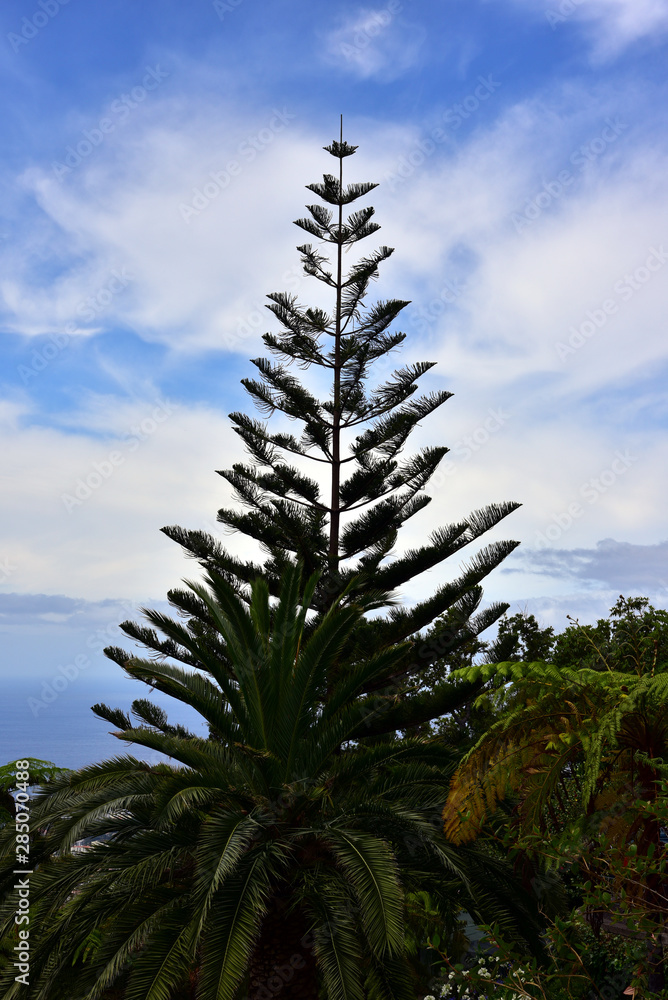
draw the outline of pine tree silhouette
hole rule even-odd
[[[348,653],[351,658],[413,637],[447,612],[442,630],[431,631],[428,642],[415,642],[399,668],[374,688],[390,707],[370,724],[370,735],[427,722],[469,697],[475,686],[444,682],[420,692],[420,675],[434,663],[453,653],[495,622],[509,606],[498,602],[479,612],[482,580],[520,543],[498,540],[478,550],[452,581],[442,584],[433,595],[409,608],[398,606],[397,590],[472,544],[520,505],[514,502],[493,503],[433,532],[424,545],[393,556],[400,527],[432,501],[425,489],[448,447],[428,447],[407,458],[402,453],[412,429],[453,395],[441,389],[417,397],[418,380],[436,364],[422,361],[400,368],[373,389],[367,384],[375,366],[403,343],[406,335],[389,329],[408,301],[393,299],[366,304],[370,285],[394,250],[382,245],[344,271],[342,254],[380,229],[370,205],[345,215],[344,210],[378,186],[374,182],[343,184],[343,162],[357,150],[341,136],[324,149],[338,161],[338,176],[325,174],[322,182],[306,185],[324,204],[307,205],[309,215],[295,223],[318,241],[299,246],[304,273],[329,288],[333,301],[332,311],[301,305],[294,294],[271,292],[268,307],[281,325],[279,333],[264,333],[263,342],[275,360],[253,359],[258,377],[241,380],[262,415],[269,417],[278,412],[301,424],[301,436],[270,430],[267,423],[239,412],[229,415],[251,458],[219,473],[232,487],[239,506],[218,511],[219,523],[258,542],[267,556],[262,563],[232,555],[209,533],[172,526],[161,529],[209,572],[218,574],[247,596],[253,581],[262,576],[275,596],[287,564],[302,563],[305,578],[317,570],[321,575],[311,606],[322,614],[337,600],[363,602],[367,610],[384,609],[384,615],[367,620]],[[173,590],[169,600],[189,621],[189,629],[198,636],[209,634],[214,649],[222,656],[206,610],[189,591]],[[199,666],[172,629],[173,638],[160,639],[152,629],[126,622],[124,633],[159,653]],[[332,394],[322,401],[295,376],[295,367],[306,371],[313,366],[329,374]],[[325,491],[306,470],[311,462],[329,479]],[[146,616],[164,632],[167,619],[154,611]],[[129,658],[123,650],[113,649],[107,653],[122,664]],[[328,243],[333,248],[333,262],[321,249]],[[490,659],[503,653],[492,644]]]

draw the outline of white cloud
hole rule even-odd
[[[22,418],[30,413],[30,405],[27,400],[7,399],[0,399],[0,426],[4,431],[9,432],[14,431],[19,425]]]
[[[431,133],[412,130],[391,139],[398,152],[389,168],[378,161],[374,175],[386,178],[376,197],[385,240],[399,249],[386,268],[385,289],[415,302],[404,316],[421,334],[410,342],[411,356],[438,360],[439,383],[457,394],[425,427],[423,440],[453,446],[453,472],[431,491],[436,498],[424,518],[445,521],[492,500],[517,499],[525,505],[495,531],[495,537],[515,537],[531,548],[548,529],[558,529],[558,545],[591,547],[605,534],[637,544],[652,543],[664,528],[661,494],[668,485],[668,464],[661,408],[654,405],[645,381],[668,364],[663,321],[668,304],[668,245],[661,242],[668,222],[667,157],[655,137],[645,138],[640,116],[633,106],[618,121],[636,126],[620,130],[612,142],[597,141],[615,118],[613,102],[600,93],[593,110],[586,94],[569,89],[506,110],[491,127],[474,127],[458,144],[426,142]],[[519,599],[536,587],[536,579],[495,575],[485,587],[488,597]],[[542,210],[518,232],[512,220],[566,169],[571,181],[553,196],[539,199]],[[501,427],[489,434],[485,429],[490,407],[508,413]],[[597,418],[596,399],[614,394],[616,404],[604,419]],[[542,593],[564,594],[563,580],[540,580]],[[425,522],[406,529],[417,543]],[[555,518],[565,523],[572,504],[579,512],[560,530]],[[632,456],[624,467],[617,452]],[[612,299],[613,312],[602,311]]]
[[[584,21],[592,27],[595,58],[606,59],[617,55],[621,50],[639,40],[648,38],[655,40],[668,30],[668,5],[665,0],[585,0],[579,12]]]
[[[623,591],[626,597],[638,593],[663,596],[663,604],[668,600],[668,541],[647,545],[636,545],[607,538],[598,542],[595,548],[555,549],[546,549],[539,551],[526,551],[513,558],[524,562],[533,573],[573,580],[596,586],[604,585],[611,590]]]
[[[594,114],[583,115],[584,94],[571,94],[570,106],[554,118],[545,114],[548,97],[507,110],[490,129],[477,129],[447,156],[422,156],[423,164],[401,174],[401,166],[424,145],[429,133],[407,135],[377,197],[399,251],[388,267],[403,282],[402,294],[414,298],[413,316],[432,355],[459,374],[475,366],[476,385],[493,386],[539,375],[563,398],[590,393],[667,360],[663,322],[667,302],[668,244],[662,243],[668,222],[667,152],[641,134],[633,142],[629,116],[612,116],[602,101]],[[602,305],[611,300],[610,311],[601,318]]]
[[[640,40],[647,39],[655,41],[668,31],[668,5],[665,0],[544,0],[544,11],[538,11],[535,0],[512,0],[515,4],[520,3],[534,15],[540,14],[554,30],[559,30],[566,22],[583,23],[591,39],[593,58],[595,62],[604,61],[615,57],[625,48]]]
[[[397,0],[390,0],[384,7],[360,9],[346,19],[325,38],[324,57],[328,64],[363,79],[374,78],[382,82],[390,82],[401,76],[418,62],[422,44],[426,34],[424,28],[413,23],[399,22],[396,17],[403,7]]]
[[[31,335],[63,329],[78,336],[124,324],[150,340],[159,340],[185,350],[223,346],[246,353],[248,338],[267,326],[262,306],[265,289],[281,288],[293,262],[297,231],[286,225],[286,202],[297,213],[303,200],[293,181],[296,162],[307,178],[322,171],[318,144],[301,138],[302,127],[289,107],[270,107],[250,118],[220,107],[185,110],[157,99],[141,121],[132,121],[59,181],[48,168],[32,168],[21,178],[21,187],[39,204],[39,213],[27,214],[23,245],[2,245],[5,278],[0,288],[6,328]],[[51,280],[35,262],[36,240],[55,273]],[[294,270],[287,277],[295,285]]]
[[[400,276],[405,295],[416,300],[413,316],[437,306],[444,279],[465,275],[470,288],[458,296],[456,326],[449,317],[448,359],[465,362],[467,352],[475,353],[479,377],[498,379],[500,368],[518,375],[540,368],[572,381],[611,378],[627,369],[621,348],[630,325],[645,329],[635,364],[653,363],[662,351],[663,331],[658,322],[665,283],[654,279],[626,302],[612,288],[641,265],[660,242],[668,216],[666,157],[643,139],[631,141],[633,118],[616,116],[614,95],[598,100],[595,113],[583,111],[589,95],[570,92],[510,107],[491,128],[475,131],[446,157],[435,156],[403,179],[398,172],[402,158],[415,152],[422,138],[418,132],[363,123],[367,140],[355,165],[361,174],[386,180],[375,198],[386,238],[399,248],[385,273]],[[125,132],[122,146],[80,167],[77,176],[61,185],[45,171],[31,171],[23,181],[36,195],[50,228],[45,236],[62,269],[50,283],[39,270],[27,270],[14,246],[6,261],[5,301],[14,329],[40,333],[74,320],[80,333],[125,324],[147,339],[163,341],[180,350],[227,347],[245,355],[271,321],[263,306],[265,291],[286,287],[312,297],[312,282],[301,283],[294,246],[301,236],[287,221],[303,213],[301,183],[331,168],[312,136],[290,120],[281,134],[258,128],[250,138],[273,136],[264,149],[253,150],[245,131],[225,109],[168,126],[169,104],[141,137]],[[604,336],[613,348],[600,356],[606,371],[558,356],[557,345],[611,294],[620,299],[618,312],[577,356],[590,356]],[[242,169],[218,195],[210,177],[236,157]],[[200,205],[185,223],[179,206]],[[256,151],[254,159],[242,164],[239,149]],[[93,314],[89,324],[82,323],[82,309]],[[234,136],[221,150],[221,133]],[[566,186],[557,179],[566,170],[570,177]]]
[[[3,464],[6,481],[0,502],[0,565],[4,559],[9,571],[0,577],[3,592],[34,592],[100,601],[112,596],[141,601],[164,598],[166,591],[197,569],[185,560],[179,547],[159,533],[160,526],[174,524],[215,531],[215,511],[228,501],[228,487],[214,471],[239,459],[241,450],[227,420],[211,410],[178,408],[169,414],[156,397],[135,403],[109,397],[102,401],[88,426],[81,413],[78,429],[23,427],[4,440]],[[90,431],[105,425],[106,436],[90,437]],[[234,548],[238,541],[230,537],[229,544]]]
[[[609,618],[610,610],[615,604],[619,596],[619,588],[610,589],[591,587],[584,590],[578,581],[578,589],[553,597],[525,597],[513,601],[507,613],[511,615],[520,612],[534,615],[542,627],[550,625],[559,633],[573,624],[572,618],[576,618],[581,625],[594,624],[601,618]],[[656,607],[663,608],[668,602],[665,595],[653,596],[651,603]],[[627,588],[626,596],[645,596]],[[537,586],[536,577],[530,582],[534,593]]]
[[[429,132],[353,119],[345,127],[349,141],[365,138],[358,155],[346,165],[352,179],[385,181],[374,195],[383,241],[398,249],[381,274],[377,294],[414,299],[405,321],[416,330],[400,363],[424,356],[441,362],[430,382],[458,392],[416,437],[452,447],[455,471],[435,484],[433,505],[406,530],[403,545],[420,543],[426,531],[492,501],[517,498],[525,506],[497,529],[494,537],[517,537],[529,546],[575,502],[583,509],[556,544],[590,548],[604,535],[645,546],[661,535],[668,466],[664,437],[642,379],[665,363],[666,266],[624,301],[613,286],[641,266],[667,229],[666,154],[642,132],[642,94],[627,94],[623,120],[634,123],[600,148],[607,118],[615,120],[617,96],[602,90],[595,96],[567,87],[500,111],[492,125],[476,124],[413,158]],[[44,170],[27,175],[25,182],[40,200],[53,255],[61,257],[62,271],[39,299],[31,297],[40,277],[7,265],[18,290],[14,301],[17,326],[50,328],[113,267],[128,267],[133,283],[113,298],[100,322],[126,325],[177,350],[225,347],[225,334],[240,334],[229,346],[247,356],[258,346],[264,292],[289,287],[313,302],[313,282],[296,280],[294,244],[306,238],[288,222],[303,214],[304,184],[330,169],[332,162],[303,123],[289,121],[200,213],[184,223],[179,210],[214,170],[225,170],[251,136],[260,146],[271,121],[270,111],[251,128],[226,108],[178,115],[170,105],[155,106],[155,119],[143,134],[129,132],[61,185]],[[219,412],[182,406],[134,453],[127,452],[127,430],[157,405],[151,386],[132,386],[135,402],[91,395],[52,428],[22,428],[23,404],[12,401],[5,412],[16,428],[8,437],[13,487],[5,494],[3,521],[14,529],[0,542],[0,555],[17,567],[3,582],[5,589],[62,593],[63,565],[70,567],[65,592],[72,596],[158,598],[186,572],[180,552],[156,531],[164,522],[200,526],[223,504],[226,487],[212,469],[230,466],[242,453],[227,421]],[[116,449],[125,457],[112,476],[69,514],[61,499]],[[613,294],[620,308],[573,353],[560,358],[556,348]],[[518,232],[513,220],[565,169],[573,180]],[[618,451],[630,450],[634,462],[590,503],[582,489],[610,468]],[[486,590],[490,597],[521,599],[533,578],[495,576]],[[621,386],[619,416],[598,422],[590,401]],[[511,414],[481,445],[490,406]],[[411,599],[434,588],[438,581],[431,573],[410,594]],[[592,155],[583,167],[570,159],[583,145]],[[462,283],[457,297],[440,295],[451,279]],[[465,438],[478,435],[468,456]],[[401,161],[417,165],[399,175]]]

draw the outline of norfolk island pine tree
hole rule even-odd
[[[370,363],[400,344],[404,335],[384,332],[406,302],[380,303],[362,315],[362,297],[390,250],[384,247],[358,264],[344,281],[339,264],[343,248],[376,230],[369,208],[342,221],[342,208],[376,185],[357,185],[344,189],[340,179],[325,175],[324,184],[310,186],[339,208],[338,227],[316,205],[310,208],[312,220],[300,220],[301,227],[317,226],[319,212],[324,240],[329,232],[337,250],[337,278],[330,281],[322,258],[308,244],[301,248],[306,273],[319,277],[335,291],[337,304],[333,321],[316,310],[301,311],[287,296],[271,295],[273,313],[286,318],[284,340],[295,359],[331,368],[335,377],[334,402],[319,404],[282,371],[257,361],[264,381],[246,386],[265,405],[299,417],[295,403],[304,401],[306,432],[302,441],[268,433],[263,426],[236,414],[232,417],[261,469],[261,455],[268,472],[238,466],[225,475],[249,507],[248,516],[222,510],[220,520],[263,542],[270,556],[265,567],[242,563],[225,553],[214,540],[197,533],[183,533],[186,551],[200,559],[215,587],[229,586],[252,606],[252,593],[260,583],[275,597],[292,564],[306,563],[313,554],[324,556],[316,586],[302,598],[317,612],[312,631],[338,606],[368,610],[390,607],[392,590],[478,538],[518,505],[508,504],[489,508],[433,535],[429,545],[384,565],[401,524],[430,501],[419,494],[447,449],[429,449],[400,466],[397,459],[406,438],[419,419],[435,410],[450,395],[442,392],[414,402],[415,383],[432,365],[420,365],[400,371],[368,401],[362,383]],[[480,581],[517,543],[489,545],[456,580],[409,613],[391,609],[386,618],[358,621],[357,640],[336,658],[331,674],[321,685],[323,711],[344,685],[353,696],[346,710],[367,722],[351,737],[363,755],[370,741],[439,716],[468,693],[444,683],[425,695],[409,695],[397,706],[397,684],[414,681],[415,658],[404,654],[413,644],[402,642],[447,609],[449,627],[423,654],[424,663],[466,643],[504,612],[505,604],[476,615],[481,596]],[[135,660],[118,648],[107,651],[132,677],[192,705],[201,700],[196,691],[227,673],[233,685],[240,683],[211,605],[200,587],[171,593],[172,604],[187,618],[186,625],[148,610],[149,628],[125,623],[126,634],[144,644],[158,660]],[[337,478],[338,527],[331,508],[323,507],[313,483],[275,458],[278,447],[304,455],[310,442],[333,460],[337,409],[339,430],[369,421],[353,447],[354,474],[346,481]],[[181,727],[170,726],[163,712],[142,698],[132,706],[140,725],[134,729],[125,715],[99,704],[96,713],[119,727],[121,740],[146,746],[169,746],[179,761],[199,752],[196,738]],[[103,772],[76,776],[62,789],[70,814],[77,800],[78,821],[92,809],[92,820],[119,821],[96,811],[108,807],[107,779],[116,786],[116,773]],[[535,932],[535,924],[518,887],[511,892],[502,859],[489,858],[505,900],[505,916],[517,929],[518,921]],[[132,781],[154,781],[159,798],[164,784],[160,773],[126,758],[127,763],[108,762],[110,770],[128,771]],[[387,651],[386,665],[361,686],[355,681],[370,655],[370,642],[376,652]],[[300,316],[314,331],[334,336],[335,346],[329,356],[318,354],[317,336],[299,329]],[[483,909],[500,900],[489,881],[479,891]],[[341,140],[326,148],[341,161],[355,151]],[[403,753],[404,740],[394,747],[377,746],[373,752],[393,756]],[[340,517],[356,510],[369,508],[352,523],[342,526]],[[439,790],[447,785],[447,766],[435,780]],[[185,672],[162,661],[170,659],[195,670]],[[103,943],[93,936],[85,947],[94,951]],[[211,730],[212,753],[222,737]],[[352,333],[347,340],[346,323],[353,322]],[[338,462],[344,464],[339,436]],[[255,756],[256,746],[241,750]],[[178,540],[181,529],[168,529]],[[305,356],[311,348],[317,362]],[[182,875],[191,877],[188,863]],[[381,787],[389,779],[380,774]]]
[[[306,579],[312,571],[322,574],[311,604],[321,615],[338,600],[353,601],[376,594],[375,608],[385,612],[359,625],[352,643],[362,650],[384,648],[416,636],[448,611],[441,628],[431,629],[428,638],[410,644],[402,661],[368,688],[387,709],[369,720],[369,738],[428,723],[469,699],[479,689],[477,684],[453,684],[445,677],[426,691],[420,675],[467,644],[501,617],[509,605],[497,602],[480,611],[481,581],[520,543],[498,540],[480,549],[454,579],[409,609],[396,606],[395,593],[410,581],[472,545],[520,505],[514,502],[493,503],[433,532],[426,543],[393,558],[400,527],[432,501],[424,491],[448,447],[431,447],[401,461],[401,453],[412,430],[452,395],[441,389],[417,398],[418,380],[435,365],[424,361],[401,368],[372,391],[365,386],[374,365],[403,343],[406,334],[388,330],[408,301],[381,299],[365,309],[364,303],[380,266],[394,251],[384,245],[361,258],[344,274],[343,253],[378,230],[372,207],[361,208],[344,218],[344,209],[378,186],[373,183],[343,184],[344,161],[356,151],[342,136],[324,149],[338,161],[338,176],[325,174],[322,183],[306,185],[324,204],[308,205],[309,216],[295,223],[334,253],[331,264],[320,248],[309,243],[298,246],[305,275],[322,283],[332,294],[332,312],[301,306],[293,294],[271,293],[267,307],[283,328],[262,338],[276,362],[255,358],[258,378],[241,380],[259,410],[268,417],[277,412],[302,424],[302,437],[270,430],[267,424],[237,411],[229,415],[252,460],[219,473],[231,486],[242,508],[220,509],[218,522],[258,543],[267,556],[262,563],[235,557],[208,533],[171,526],[161,529],[208,571],[215,571],[247,597],[253,580],[263,577],[275,597],[286,564],[301,564]],[[193,665],[179,641],[178,627],[170,637],[160,639],[152,627],[124,622],[124,633],[155,652]],[[168,598],[196,634],[205,634],[212,626],[207,610],[189,591],[172,590]],[[321,402],[300,382],[289,365],[306,370],[313,366],[331,375],[331,397]],[[311,462],[326,471],[329,481],[326,497],[315,480],[289,461]],[[504,660],[508,636],[488,649],[489,660]],[[129,657],[123,649],[109,648],[108,655],[122,665]],[[164,617],[148,611],[150,625],[165,626]],[[358,435],[347,449],[344,437]]]

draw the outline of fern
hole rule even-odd
[[[455,844],[472,840],[510,794],[518,799],[517,817],[525,829],[557,823],[576,784],[578,808],[583,812],[596,810],[603,776],[618,789],[632,781],[633,754],[637,752],[636,780],[640,763],[650,753],[660,760],[668,751],[668,670],[652,662],[650,668],[634,673],[586,668],[557,668],[553,663],[518,663],[482,664],[453,672],[467,681],[503,682],[507,684],[500,697],[502,715],[465,757],[452,780],[443,816],[445,833]],[[645,764],[642,780],[647,794],[652,795],[660,772],[655,764]]]

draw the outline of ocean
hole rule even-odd
[[[147,697],[167,710],[170,721],[187,725],[196,733],[206,736],[207,731],[200,717],[175,701],[129,683],[116,689],[109,686],[85,683],[82,679],[63,694],[48,703],[43,696],[48,694],[38,679],[20,681],[16,678],[2,683],[2,696],[0,700],[0,765],[21,758],[30,757],[46,760],[63,767],[75,769],[116,756],[128,754],[154,763],[164,758],[155,752],[127,744],[111,735],[112,726],[92,713],[90,706],[99,701],[129,713],[132,697]]]

